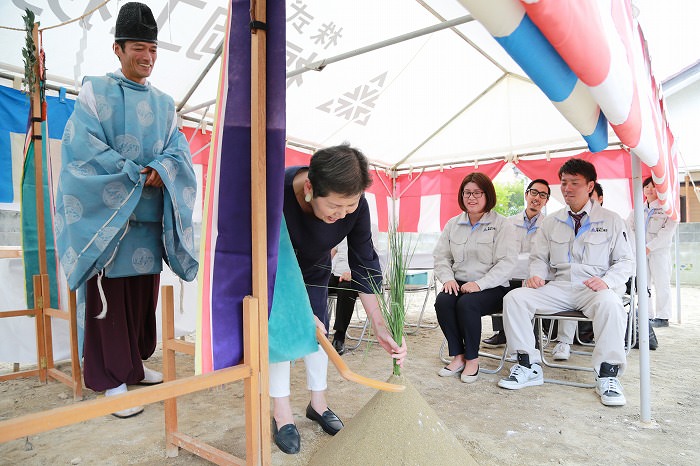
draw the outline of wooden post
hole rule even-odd
[[[45,333],[43,313],[44,302],[41,275],[34,275],[33,279],[35,319],[36,338],[37,346],[37,364],[39,372],[39,378],[42,383],[47,383],[46,353],[45,352]]]
[[[271,426],[267,421],[270,417],[268,352],[268,312],[267,249],[266,160],[266,135],[267,131],[266,120],[266,31],[261,29],[253,29],[251,37],[251,211],[252,218],[251,229],[254,233],[252,237],[252,294],[258,301],[259,314],[258,325],[259,359],[259,410],[258,417],[260,421],[261,452],[260,463],[271,464]],[[266,24],[266,0],[258,0],[253,3],[252,20]]]
[[[52,332],[52,318],[47,312],[48,308],[50,308],[50,287],[48,274],[44,273],[41,276],[41,284],[43,303],[42,307],[44,324],[44,342],[46,358],[46,369],[50,372],[54,367]]]
[[[174,311],[173,286],[161,286],[162,329],[162,342],[163,378],[165,383],[176,379],[176,368],[175,351],[170,348],[169,342],[174,339]],[[166,446],[166,457],[176,457],[179,453],[179,448],[173,441],[172,434],[177,431],[178,422],[177,417],[177,398],[169,398],[164,401],[165,432]]]
[[[78,401],[82,400],[82,378],[78,345],[77,311],[76,292],[72,290],[69,294],[69,317],[68,321],[69,325],[69,339],[71,351],[71,368],[73,384],[74,401]]]
[[[50,283],[48,271],[46,248],[46,220],[44,214],[44,177],[43,150],[44,136],[42,132],[42,122],[45,116],[43,112],[43,102],[41,96],[41,85],[43,78],[41,71],[41,46],[38,23],[34,23],[32,30],[32,37],[36,50],[36,61],[33,71],[36,77],[34,84],[30,90],[31,99],[32,135],[34,150],[37,242],[39,270],[39,275],[34,277],[35,308],[36,312],[37,351],[39,360],[39,371],[40,381],[45,382],[49,379],[54,379],[72,387],[75,400],[82,400],[82,376],[80,371],[79,354],[77,344],[77,319],[74,296],[70,297],[69,312],[51,308],[50,297]],[[72,378],[55,369],[52,342],[52,317],[57,317],[68,321],[70,336]]]
[[[33,28],[32,35],[37,52],[37,59],[34,68],[34,72],[36,76],[35,84],[31,90],[31,98],[32,120],[34,145],[35,163],[36,192],[37,226],[37,234],[39,265],[40,275],[47,274],[46,245],[45,229],[44,206],[43,177],[43,165],[42,114],[42,105],[40,88],[41,78],[39,71],[39,58],[41,45],[39,41],[38,23],[35,23]]]
[[[269,452],[270,448],[269,437],[262,437],[262,424],[269,425],[268,418],[261,417],[261,398],[267,397],[267,392],[261,393],[261,382],[262,376],[259,365],[261,349],[259,335],[259,319],[260,313],[259,300],[250,296],[245,296],[243,303],[243,336],[244,364],[251,366],[252,376],[244,380],[244,394],[246,429],[246,463],[252,465],[269,464],[269,457],[267,462],[262,462],[262,445],[267,443]]]

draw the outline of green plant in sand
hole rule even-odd
[[[384,286],[380,287],[373,283],[373,291],[377,297],[381,311],[391,336],[397,343],[401,344],[403,338],[405,317],[406,316],[405,297],[406,278],[409,264],[414,251],[415,247],[405,241],[404,233],[398,232],[395,225],[390,228],[388,236],[389,242],[387,267]],[[393,374],[399,376],[401,368],[394,359],[393,368]]]

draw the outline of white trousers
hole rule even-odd
[[[596,343],[592,356],[592,367],[599,374],[601,362],[619,365],[621,376],[626,364],[626,354],[624,348],[624,338],[626,327],[626,314],[622,304],[621,295],[610,289],[596,292],[583,285],[560,281],[552,281],[538,289],[520,288],[510,292],[504,297],[503,304],[504,327],[511,357],[518,353],[528,353],[531,364],[541,362],[540,352],[536,349],[532,322],[535,312],[553,314],[563,311],[580,310],[593,321],[593,330],[596,337]]]
[[[573,344],[574,339],[576,330],[578,325],[578,321],[572,321],[558,320],[557,341],[566,343],[570,345]]]
[[[672,269],[670,255],[670,249],[664,248],[651,252],[647,257],[649,283],[653,285],[654,289],[655,307],[650,299],[649,314],[649,318],[671,319],[672,315],[672,307],[670,283]]]
[[[307,379],[307,389],[313,391],[323,391],[327,389],[327,378],[328,356],[319,345],[316,352],[308,354],[304,357]],[[290,396],[290,361],[285,361],[269,364],[270,396],[274,398],[286,397]]]

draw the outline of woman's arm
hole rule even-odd
[[[386,326],[379,304],[377,297],[373,294],[359,293],[359,297],[367,315],[371,321],[375,335],[379,343],[385,351],[391,355],[393,359],[396,359],[398,364],[402,365],[403,361],[407,355],[407,348],[404,338],[400,346],[396,343],[390,334]]]

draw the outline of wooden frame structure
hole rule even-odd
[[[262,422],[270,417],[268,370],[268,308],[266,207],[266,30],[253,30],[251,46],[251,130],[252,230],[257,232],[252,239],[252,270],[253,296],[247,296],[243,303],[244,363],[237,366],[176,380],[174,352],[194,354],[194,345],[174,339],[173,292],[170,286],[161,288],[161,302],[163,313],[163,383],[134,391],[32,414],[0,422],[0,443],[98,417],[134,406],[162,401],[165,405],[166,456],[176,456],[180,447],[219,465],[267,465],[271,463],[270,422]],[[241,459],[213,447],[177,430],[177,397],[239,380],[244,380],[244,393],[246,433],[246,460]],[[43,308],[43,296],[48,296],[48,278],[44,268],[40,279],[35,277],[35,288],[46,292],[35,295],[42,299],[42,306],[17,315],[30,315],[63,317],[61,311]],[[261,23],[266,23],[266,0],[251,0],[251,17]],[[39,197],[41,205],[37,201],[38,223],[43,226],[43,197]],[[72,293],[69,321],[75,323],[75,299]],[[45,334],[45,327],[37,325],[37,334]],[[43,228],[40,231],[40,241],[45,241]],[[33,32],[39,36],[36,24]],[[37,170],[41,173],[40,161]]]
[[[37,359],[37,368],[0,375],[0,381],[37,375],[42,383],[46,383],[50,378],[63,383],[72,388],[74,400],[82,400],[82,380],[77,338],[76,300],[74,291],[69,294],[69,310],[65,311],[50,307],[50,287],[47,269],[43,182],[42,107],[40,84],[39,59],[33,67],[37,79],[31,90],[32,136],[34,143],[34,152],[36,195],[36,215],[39,274],[33,276],[34,308],[30,309],[0,312],[0,317],[35,316]],[[56,368],[53,356],[52,317],[68,320],[69,326],[71,365],[71,376],[66,374]],[[18,248],[4,248],[0,253],[0,258],[13,257],[22,257],[22,250]],[[38,54],[40,47],[38,23],[35,23],[32,32],[32,36]]]
[[[168,398],[164,400],[164,411],[166,442],[166,456],[173,457],[178,455],[179,448],[183,448],[192,453],[219,465],[270,464],[270,455],[263,462],[262,453],[262,444],[267,443],[269,452],[269,442],[262,442],[260,425],[261,418],[257,415],[260,411],[260,401],[258,397],[260,393],[259,371],[260,347],[257,331],[259,327],[260,313],[259,300],[248,295],[244,300],[243,326],[244,332],[243,338],[244,360],[243,364],[234,367],[247,369],[243,374],[236,372],[226,379],[225,383],[244,380],[244,397],[246,428],[246,461],[207,444],[178,430],[177,401],[176,397]],[[162,309],[163,371],[164,385],[176,381],[176,368],[175,353],[180,352],[194,356],[194,344],[175,339],[174,328],[173,291],[171,286],[161,287]]]
[[[82,380],[78,344],[76,306],[76,296],[74,291],[69,294],[69,307],[68,311],[48,307],[50,301],[49,280],[48,274],[33,275],[34,307],[30,309],[7,311],[0,312],[0,318],[23,316],[33,316],[35,320],[37,359],[37,368],[13,372],[8,374],[0,375],[0,382],[16,378],[38,376],[41,383],[46,383],[50,378],[63,383],[72,389],[74,400],[78,401],[82,400]],[[61,318],[69,322],[69,339],[71,358],[71,376],[56,368],[53,356],[53,344],[51,326],[51,317]]]
[[[243,364],[205,374],[176,379],[175,352],[194,355],[194,344],[174,339],[174,302],[172,286],[162,286],[161,291],[163,342],[163,366],[164,382],[115,396],[100,398],[50,410],[17,417],[0,423],[0,443],[88,420],[138,405],[164,401],[166,436],[166,455],[170,457],[177,456],[179,448],[183,448],[198,456],[220,465],[247,465],[270,464],[270,456],[264,457],[262,452],[265,442],[270,452],[270,442],[262,441],[260,425],[260,381],[259,361],[261,353],[257,331],[259,327],[259,304],[256,298],[248,296],[244,301],[244,360]],[[246,441],[246,459],[241,459],[211,446],[177,430],[177,397],[241,380],[245,383]]]

